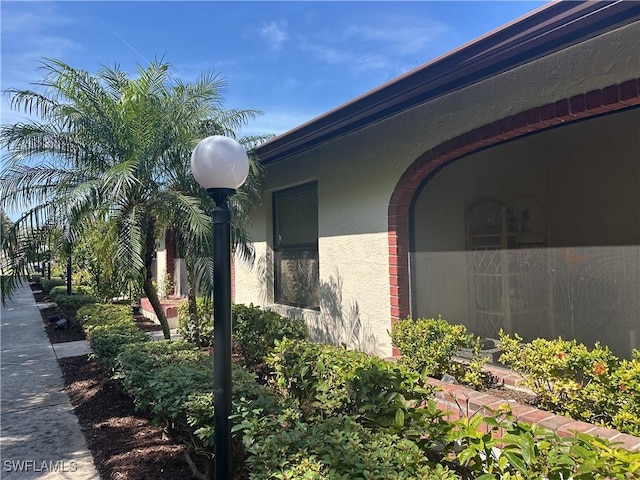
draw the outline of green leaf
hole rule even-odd
[[[527,468],[525,463],[521,457],[515,453],[510,451],[503,451],[502,454],[504,456],[508,459],[510,464],[512,465],[525,476],[527,473]]]
[[[396,411],[395,418],[395,424],[399,427],[403,427],[404,425],[405,419],[405,415],[404,410],[400,408]]]

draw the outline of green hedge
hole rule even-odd
[[[88,341],[93,352],[92,355],[103,367],[109,371],[114,371],[117,364],[117,356],[126,345],[133,344],[140,344],[151,341],[149,336],[139,329],[135,323],[130,313],[127,319],[123,316],[104,317],[112,319],[100,324],[94,324],[99,322],[99,317],[95,310],[85,308],[84,313],[86,314],[88,310],[93,313],[89,320],[89,324],[85,329]]]
[[[276,341],[284,338],[297,339],[308,339],[308,331],[304,321],[288,319],[272,311],[262,309],[253,305],[233,304],[232,309],[233,340],[245,364],[253,369],[263,363],[264,358],[273,348]],[[201,346],[211,346],[213,341],[213,306],[198,297],[197,302],[197,319]],[[182,337],[195,345],[197,344],[196,327],[192,322],[188,310],[188,305],[185,301],[178,309],[179,326],[178,331]]]
[[[77,314],[77,318],[83,325],[85,332],[89,333],[94,328],[99,325],[116,324],[133,324],[131,307],[127,305],[96,303],[85,305],[78,309]]]
[[[446,422],[431,399],[431,390],[425,386],[419,374],[375,357],[337,347],[285,339],[278,342],[267,359],[274,372],[275,389],[258,383],[254,374],[237,364],[233,368],[232,410],[235,477],[242,471],[252,479],[332,479],[412,479],[517,480],[546,478],[550,480],[636,478],[640,477],[640,454],[613,447],[609,442],[586,435],[563,439],[548,430],[514,421],[506,409],[453,422]],[[212,382],[214,365],[208,354],[184,341],[149,342],[141,331],[134,332],[131,320],[96,325],[90,331],[91,341],[102,364],[115,370],[116,375],[139,408],[151,413],[154,420],[188,441],[187,453],[193,468],[209,464],[213,454],[214,420]],[[212,478],[213,473],[205,468],[198,471],[199,478]]]
[[[487,359],[480,355],[480,339],[469,333],[464,325],[453,325],[440,317],[428,319],[423,318],[415,320],[411,318],[407,318],[394,323],[390,332],[392,343],[399,351],[401,355],[399,363],[423,375],[440,378],[447,373],[462,383],[480,389],[485,388],[490,381],[489,376],[482,371]],[[465,363],[453,362],[453,357],[463,348],[472,349],[474,355],[470,361]]]
[[[58,278],[54,278],[48,279],[41,278],[40,283],[42,287],[43,293],[48,294],[49,294],[54,287],[60,286],[64,286],[66,282],[63,280]]]
[[[634,350],[632,360],[621,360],[608,349],[597,344],[591,349],[574,340],[568,341],[561,338],[551,340],[539,339],[523,343],[521,337],[501,333],[500,343],[503,352],[499,360],[523,375],[526,386],[534,391],[542,407],[550,411],[588,422],[603,425],[640,437],[640,351]]]
[[[267,358],[267,363],[273,370],[276,384],[284,394],[296,398],[306,419],[326,418],[340,414],[355,416],[366,425],[379,427],[404,426],[404,417],[410,415],[414,408],[433,397],[433,389],[423,381],[419,374],[410,371],[403,367],[367,354],[330,345],[285,339],[276,343],[274,350]]]

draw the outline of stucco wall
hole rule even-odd
[[[343,311],[355,311],[363,326],[361,339],[350,343],[381,355],[392,354],[388,337],[390,304],[387,229],[387,210],[390,197],[401,175],[421,154],[446,140],[479,126],[527,109],[632,78],[640,71],[640,24],[636,23],[453,93],[269,167],[266,173],[265,203],[253,213],[253,233],[257,261],[252,269],[238,264],[236,275],[236,301],[272,306],[272,295],[269,284],[273,268],[268,245],[271,240],[270,192],[310,180],[318,180],[319,214],[319,257],[321,282],[340,285],[341,309],[322,308],[320,312],[282,307],[286,313],[305,316],[311,325],[326,324],[330,316],[334,324],[344,324]]]

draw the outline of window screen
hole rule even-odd
[[[273,193],[274,219],[275,295],[276,302],[297,306],[319,309],[318,225],[317,183],[314,182],[278,192]]]

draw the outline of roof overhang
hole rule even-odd
[[[547,4],[537,10],[382,85],[312,120],[258,146],[255,151],[262,164],[269,164],[289,158],[411,108],[594,37],[640,19],[640,2],[619,0],[608,2],[584,2],[564,1]]]

